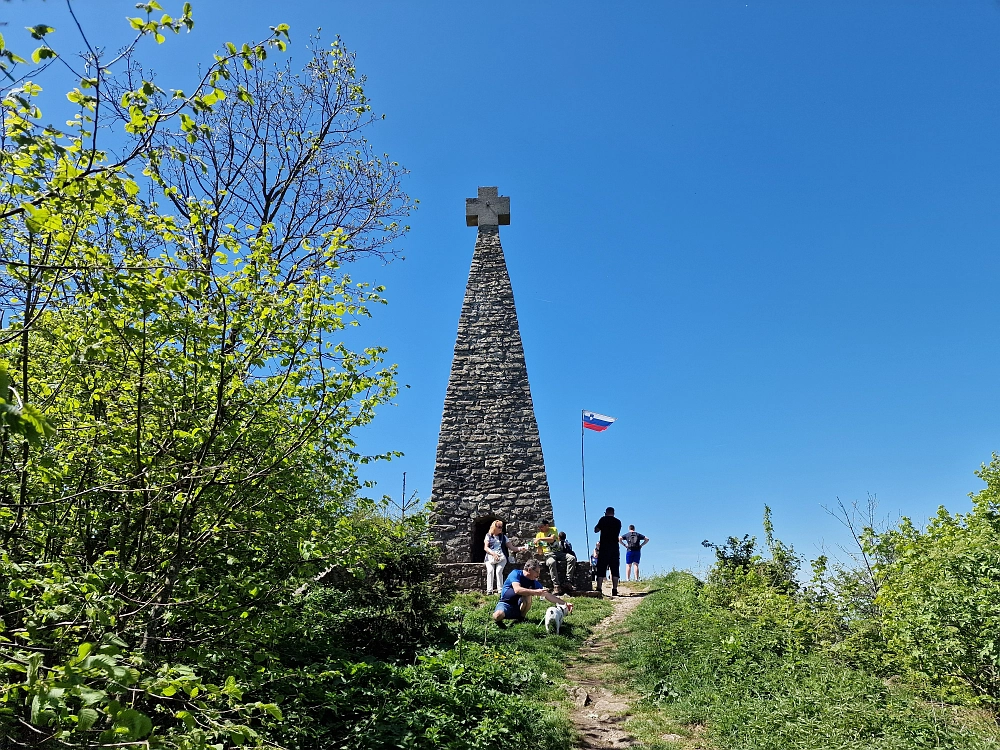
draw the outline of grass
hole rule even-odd
[[[545,686],[551,686],[564,675],[564,661],[570,654],[575,653],[592,632],[597,623],[612,613],[613,607],[607,601],[581,597],[572,599],[575,609],[565,619],[559,635],[545,633],[542,623],[548,603],[543,600],[536,600],[524,620],[501,629],[492,622],[491,616],[497,601],[497,596],[488,597],[481,594],[460,594],[454,601],[456,619],[461,625],[455,629],[461,634],[461,643],[456,641],[455,648],[470,654],[477,649],[483,653],[508,661],[515,675],[512,679],[517,681],[517,671],[525,669],[542,674]]]
[[[1000,747],[1000,729],[988,713],[926,703],[901,686],[891,686],[873,676],[840,664],[823,651],[804,652],[788,649],[779,634],[766,632],[766,627],[781,628],[782,622],[765,627],[742,619],[724,607],[709,605],[698,596],[699,582],[691,574],[675,572],[645,583],[652,591],[626,622],[628,632],[619,639],[620,676],[645,697],[640,710],[628,727],[651,749],[711,747],[725,750],[919,750],[926,748],[981,750]],[[665,735],[681,735],[671,742],[663,739]]]
[[[455,664],[472,673],[491,674],[490,686],[511,694],[540,712],[543,726],[533,725],[527,734],[538,744],[549,750],[569,748],[573,732],[568,716],[568,704],[562,688],[566,658],[576,652],[593,631],[595,625],[612,612],[612,605],[604,601],[582,598],[574,599],[574,611],[565,619],[559,635],[545,633],[542,623],[548,604],[542,600],[536,600],[524,620],[502,629],[494,624],[491,616],[498,598],[475,594],[460,594],[453,602],[453,630],[457,639],[449,653]],[[517,719],[512,716],[497,723],[497,736],[504,740],[498,745],[517,744],[517,732],[501,725]]]

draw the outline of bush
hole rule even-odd
[[[973,497],[973,508],[968,514],[951,514],[942,506],[924,531],[904,517],[898,528],[882,536],[877,544],[891,561],[882,568],[886,579],[877,599],[884,610],[884,625],[891,650],[913,676],[923,681],[931,691],[951,700],[972,692],[978,700],[995,707],[1000,701],[1000,457],[994,454],[991,462],[976,473],[988,486]]]

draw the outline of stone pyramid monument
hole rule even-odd
[[[497,187],[479,187],[478,197],[466,200],[467,226],[477,226],[477,239],[458,328],[452,367],[443,410],[433,483],[431,522],[442,553],[441,563],[479,563],[484,559],[483,540],[493,519],[504,520],[507,534],[523,545],[533,539],[538,521],[552,518],[552,506],[511,285],[500,240],[499,226],[510,224],[510,199],[499,195]]]

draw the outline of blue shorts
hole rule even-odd
[[[519,605],[520,597],[511,603],[499,601],[494,611],[502,611],[504,614],[504,619],[513,620],[519,620],[522,616]]]
[[[638,565],[640,561],[641,554],[641,550],[626,550],[626,564],[634,564]]]

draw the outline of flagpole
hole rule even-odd
[[[589,523],[587,519],[585,484],[585,453],[584,449],[585,441],[584,414],[584,410],[581,410],[581,470],[582,488],[583,508],[585,523],[585,529],[587,549],[587,554],[589,559],[591,549],[589,543]]]

